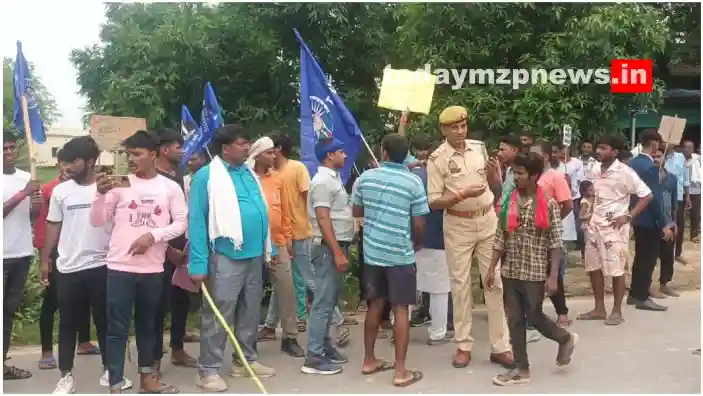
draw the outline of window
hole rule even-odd
[[[52,155],[52,158],[56,158],[57,156],[58,150],[59,152],[60,147],[52,147],[51,151]]]

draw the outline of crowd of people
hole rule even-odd
[[[185,332],[190,300],[202,284],[207,287],[216,309],[233,329],[246,361],[233,354],[231,377],[273,377],[277,370],[262,363],[256,343],[276,339],[278,323],[282,326],[281,351],[302,360],[302,373],[328,375],[340,373],[348,360],[342,350],[350,334],[340,326],[351,321],[340,312],[341,293],[350,264],[349,249],[356,244],[359,252],[360,299],[365,307],[363,375],[393,371],[392,385],[406,387],[423,379],[423,373],[406,366],[410,327],[428,324],[428,346],[456,343],[452,366],[466,368],[472,361],[473,264],[477,264],[488,313],[490,361],[507,369],[493,378],[495,385],[525,384],[531,379],[526,345],[544,336],[558,343],[556,366],[568,366],[578,341],[565,298],[564,282],[568,265],[568,246],[579,248],[594,291],[594,309],[576,316],[576,320],[599,320],[614,327],[626,321],[622,302],[642,310],[663,311],[667,309],[653,300],[679,295],[671,286],[675,259],[684,262],[682,251],[684,214],[691,213],[691,240],[700,239],[700,159],[691,141],[683,141],[681,153],[652,130],[641,131],[637,152],[631,154],[620,137],[606,136],[595,142],[581,141],[579,155],[571,158],[568,146],[536,141],[529,135],[503,137],[497,150],[491,154],[482,141],[468,139],[467,109],[453,105],[439,114],[442,142],[406,139],[407,114],[403,114],[398,132],[385,136],[364,170],[344,184],[340,172],[346,161],[343,143],[333,138],[318,141],[314,151],[320,165],[312,179],[303,163],[294,160],[293,144],[286,135],[264,136],[252,143],[245,127],[228,124],[217,130],[207,153],[202,149],[189,158],[187,176],[180,168],[183,137],[171,129],[138,132],[121,142],[128,156],[129,176],[115,175],[97,164],[100,150],[91,136],[73,137],[58,153],[60,177],[43,186],[15,166],[18,139],[5,133],[3,149],[5,231],[3,258],[4,286],[4,361],[11,341],[13,315],[21,298],[35,247],[40,251],[40,280],[46,288],[40,324],[42,352],[38,368],[61,371],[54,393],[75,393],[77,385],[73,372],[75,354],[100,355],[104,369],[100,383],[116,394],[133,386],[123,373],[131,326],[135,329],[140,393],[179,393],[177,388],[162,382],[161,363],[164,357],[164,319],[170,313],[170,363],[197,369],[195,384],[207,392],[224,392],[229,387],[220,375],[228,336],[210,305],[201,303],[199,335]],[[391,327],[395,359],[377,357],[375,345]],[[32,372],[4,363],[4,380],[30,378]],[[267,279],[274,287],[265,321],[260,309]],[[52,347],[53,315],[59,310],[58,365]],[[605,304],[606,283],[612,283],[614,305],[608,314]],[[545,294],[552,302],[557,315],[553,320],[542,311]],[[185,352],[184,342],[200,342],[198,359]],[[657,258],[662,264],[658,287],[650,286]],[[631,228],[634,232],[635,256],[629,260]],[[99,345],[90,342],[91,316]],[[308,332],[305,348],[297,341],[299,332]]]

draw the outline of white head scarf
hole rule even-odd
[[[248,166],[252,169],[254,169],[255,161],[258,156],[262,153],[270,149],[274,148],[274,144],[273,140],[269,137],[266,136],[259,139],[251,146],[249,151],[249,155],[246,162]]]

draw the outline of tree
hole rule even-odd
[[[53,96],[42,82],[40,77],[36,75],[33,65],[30,64],[30,71],[32,74],[32,83],[36,94],[42,117],[46,127],[51,126],[60,116],[56,102]],[[3,80],[5,83],[3,86],[3,130],[8,129],[15,131],[13,126],[14,108],[13,69],[14,64],[14,60],[7,58],[3,58]]]
[[[91,111],[109,115],[146,117],[151,127],[178,125],[180,104],[186,104],[195,114],[200,109],[204,83],[212,81],[227,122],[242,122],[259,134],[278,129],[298,139],[298,97],[299,47],[291,30],[297,27],[354,116],[371,145],[391,129],[399,115],[376,107],[382,70],[388,63],[397,68],[418,68],[427,63],[444,68],[606,68],[614,58],[646,58],[663,51],[672,39],[661,9],[643,4],[412,4],[372,4],[356,3],[308,4],[264,4],[226,3],[214,5],[192,4],[111,4],[106,7],[107,21],[101,30],[101,45],[73,51],[71,58],[79,73],[78,82],[89,103]],[[457,91],[437,85],[431,115],[413,120],[410,133],[421,134],[437,131],[437,113],[448,104],[461,104],[469,108],[472,126],[487,130],[489,137],[529,128],[542,135],[554,136],[565,122],[574,125],[577,133],[593,134],[614,128],[617,113],[646,105],[655,109],[660,100],[661,81],[657,81],[654,95],[611,95],[607,85],[534,85],[515,89],[497,86],[473,86]]]

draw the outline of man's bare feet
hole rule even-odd
[[[558,315],[557,320],[557,322],[556,322],[558,326],[565,329],[570,327],[572,323],[573,322],[569,319],[568,315]]]
[[[607,315],[607,314],[605,310],[598,310],[594,309],[594,310],[578,315],[576,319],[578,320],[582,320],[586,321],[591,320],[605,320]]]

